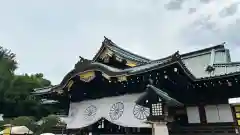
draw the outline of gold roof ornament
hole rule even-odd
[[[96,76],[94,71],[90,71],[83,73],[79,74],[80,80],[85,82],[89,82],[93,80]]]
[[[108,49],[106,49],[101,53],[102,54],[98,57],[102,59],[107,55]]]
[[[74,83],[74,81],[72,80],[70,80],[67,85],[67,89],[69,92],[71,88]]]
[[[136,62],[130,61],[128,59],[126,65],[132,67],[134,67],[138,64]]]

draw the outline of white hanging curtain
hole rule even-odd
[[[143,94],[130,94],[132,95],[127,95],[112,97],[108,97],[100,99],[84,101],[77,103],[72,103],[70,104],[69,115],[69,120],[67,123],[67,128],[70,129],[76,129],[85,127],[93,124],[100,120],[102,118],[103,118],[109,121],[114,124],[126,127],[149,127],[150,129],[151,125],[150,124],[146,124],[146,118],[150,113],[150,112],[149,108],[143,108],[140,106],[135,104],[135,101]]]

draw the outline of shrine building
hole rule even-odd
[[[183,54],[177,52],[169,56],[155,60],[149,59],[130,52],[120,47],[109,39],[105,37],[99,50],[91,60],[81,57],[72,70],[64,76],[62,80],[58,85],[44,88],[35,89],[33,94],[43,99],[43,103],[61,106],[67,113],[67,126],[68,134],[133,134],[150,135],[187,134],[187,130],[193,134],[210,134],[214,132],[216,134],[237,134],[240,123],[240,108],[239,104],[232,103],[235,98],[240,97],[240,62],[232,62],[229,51],[222,44]],[[209,128],[209,130],[199,130],[204,128]]]

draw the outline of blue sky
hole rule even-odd
[[[230,49],[233,61],[240,61],[238,54],[240,50],[238,34],[240,30],[240,14],[238,8],[240,0],[148,0],[73,0],[69,1],[63,0],[43,0],[39,1],[27,0],[0,1],[0,45],[11,50],[16,53],[19,66],[17,73],[42,73],[55,84],[59,83],[65,74],[72,69],[80,56],[91,59],[101,45],[104,36],[108,37],[120,46],[133,52],[150,58],[155,59],[167,56],[179,50],[182,53],[191,51],[218,44],[227,41],[226,47]]]

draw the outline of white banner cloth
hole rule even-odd
[[[135,104],[135,101],[143,94],[130,94],[132,95],[127,95],[112,97],[105,98],[93,100],[84,101],[76,103],[70,103],[69,116],[69,120],[67,124],[67,128],[70,129],[75,129],[85,127],[93,124],[102,118],[103,118],[109,121],[114,124],[126,127],[151,127],[151,125],[145,123],[147,115],[148,117],[150,113],[150,112],[149,108],[146,108]]]

